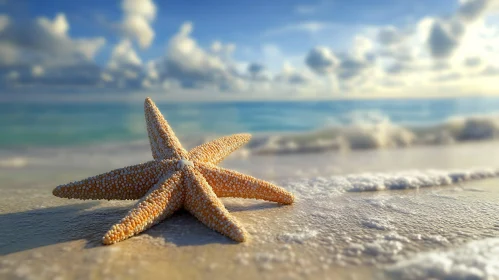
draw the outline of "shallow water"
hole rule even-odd
[[[373,148],[410,145],[416,143],[435,143],[446,144],[452,141],[498,138],[499,132],[498,119],[499,97],[475,97],[473,98],[356,100],[284,102],[235,102],[213,103],[158,103],[159,108],[182,140],[202,139],[206,135],[220,135],[245,132],[256,134],[277,135],[284,133],[293,133],[305,136],[280,139],[278,151],[292,151],[293,145],[298,145],[298,151],[337,147],[362,148]],[[63,146],[86,145],[96,143],[126,143],[137,140],[146,140],[143,106],[141,102],[127,103],[91,103],[71,102],[55,103],[27,102],[0,103],[0,147],[5,149],[48,146],[52,147]],[[275,142],[265,142],[260,152],[277,152],[269,145]],[[310,131],[322,131],[319,135],[310,135]],[[485,116],[477,120],[471,116],[477,115]]]

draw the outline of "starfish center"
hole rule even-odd
[[[177,167],[178,169],[182,169],[187,166],[194,166],[193,162],[188,160],[184,158],[180,159],[177,163]]]

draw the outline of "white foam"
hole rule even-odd
[[[289,243],[298,243],[302,244],[307,240],[317,236],[318,232],[315,230],[308,229],[304,229],[298,232],[293,232],[281,234],[278,239],[284,242]]]
[[[369,255],[377,256],[381,255],[386,256],[394,256],[396,255],[402,250],[404,246],[402,242],[394,240],[375,240],[374,242],[368,243],[364,246],[365,248],[365,253]]]
[[[434,252],[418,254],[411,258],[399,262],[386,268],[386,273],[397,279],[495,279],[499,279],[499,238],[492,238],[483,240],[470,242],[460,247],[444,252]]]
[[[382,237],[386,240],[393,241],[398,241],[404,243],[409,243],[411,242],[410,239],[404,236],[400,235],[396,232],[391,232],[387,234]]]
[[[353,174],[345,176],[317,177],[312,179],[301,180],[297,180],[293,182],[283,182],[303,197],[323,197],[325,198],[338,195],[344,192],[361,192],[391,190],[410,189],[418,189],[423,187],[444,186],[459,183],[465,181],[475,180],[495,177],[499,176],[499,170],[490,168],[475,168],[464,170],[417,170],[396,172],[384,173],[367,173]],[[302,185],[315,186],[311,188],[303,189]],[[368,202],[376,206],[376,202]]]
[[[440,235],[429,235],[423,234],[422,236],[421,234],[421,239],[424,240],[435,243],[443,244],[447,244],[449,243],[448,239]]]
[[[449,145],[458,142],[499,139],[499,116],[485,116],[456,117],[440,124],[425,126],[404,126],[392,123],[387,117],[373,122],[354,122],[350,125],[330,127],[319,131],[288,134],[278,134],[256,137],[249,144],[251,152],[257,154],[282,154],[297,153],[320,152],[332,150],[354,150],[396,148],[426,145]]]
[[[387,219],[373,218],[369,218],[361,222],[364,227],[380,230],[389,230],[394,228],[390,225],[388,220]]]

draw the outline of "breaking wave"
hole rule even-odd
[[[312,199],[315,197],[332,197],[340,195],[346,192],[366,192],[385,191],[415,189],[453,185],[465,182],[490,178],[497,178],[499,175],[499,169],[495,168],[475,168],[471,169],[449,170],[413,170],[393,172],[362,173],[345,175],[321,176],[312,178],[295,180],[282,180],[281,184],[287,186],[290,190],[301,198],[307,198]]]
[[[333,150],[358,150],[408,147],[422,145],[448,145],[461,142],[471,141],[494,140],[499,138],[499,116],[474,116],[468,117],[453,118],[443,123],[425,126],[409,125],[404,126],[392,123],[389,119],[384,119],[375,123],[361,123],[327,128],[317,131],[305,133],[287,134],[261,135],[254,138],[246,147],[252,154],[276,154],[322,152]]]
[[[332,151],[365,150],[399,148],[434,145],[451,145],[457,143],[499,139],[499,116],[475,116],[450,119],[444,123],[424,126],[395,124],[385,117],[374,122],[357,122],[347,125],[339,125],[311,132],[256,134],[248,144],[234,153],[231,157],[244,158],[249,155],[279,155],[309,153],[320,153]],[[133,164],[138,161],[146,161],[150,159],[150,153],[149,140],[140,140],[116,142],[106,142],[96,145],[82,145],[63,147],[34,147],[15,149],[0,149],[0,168],[21,168],[36,165],[55,165],[59,162],[69,162],[74,166],[86,165],[97,160],[102,164],[108,164],[112,165],[116,162]],[[221,135],[180,135],[180,140],[188,150]]]

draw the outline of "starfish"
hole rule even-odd
[[[183,148],[175,134],[159,110],[150,98],[146,98],[144,105],[147,129],[153,157],[152,161],[118,169],[82,180],[58,186],[53,191],[53,195],[64,198],[122,200],[131,200],[140,199],[124,218],[112,227],[103,237],[102,242],[107,245],[121,241],[140,233],[158,223],[183,207],[207,226],[238,242],[244,242],[247,237],[246,231],[226,209],[218,197],[232,197],[261,199],[282,204],[292,204],[295,196],[285,190],[271,183],[228,169],[217,166],[228,155],[249,141],[251,134],[237,134],[220,138],[196,147],[188,152]]]

